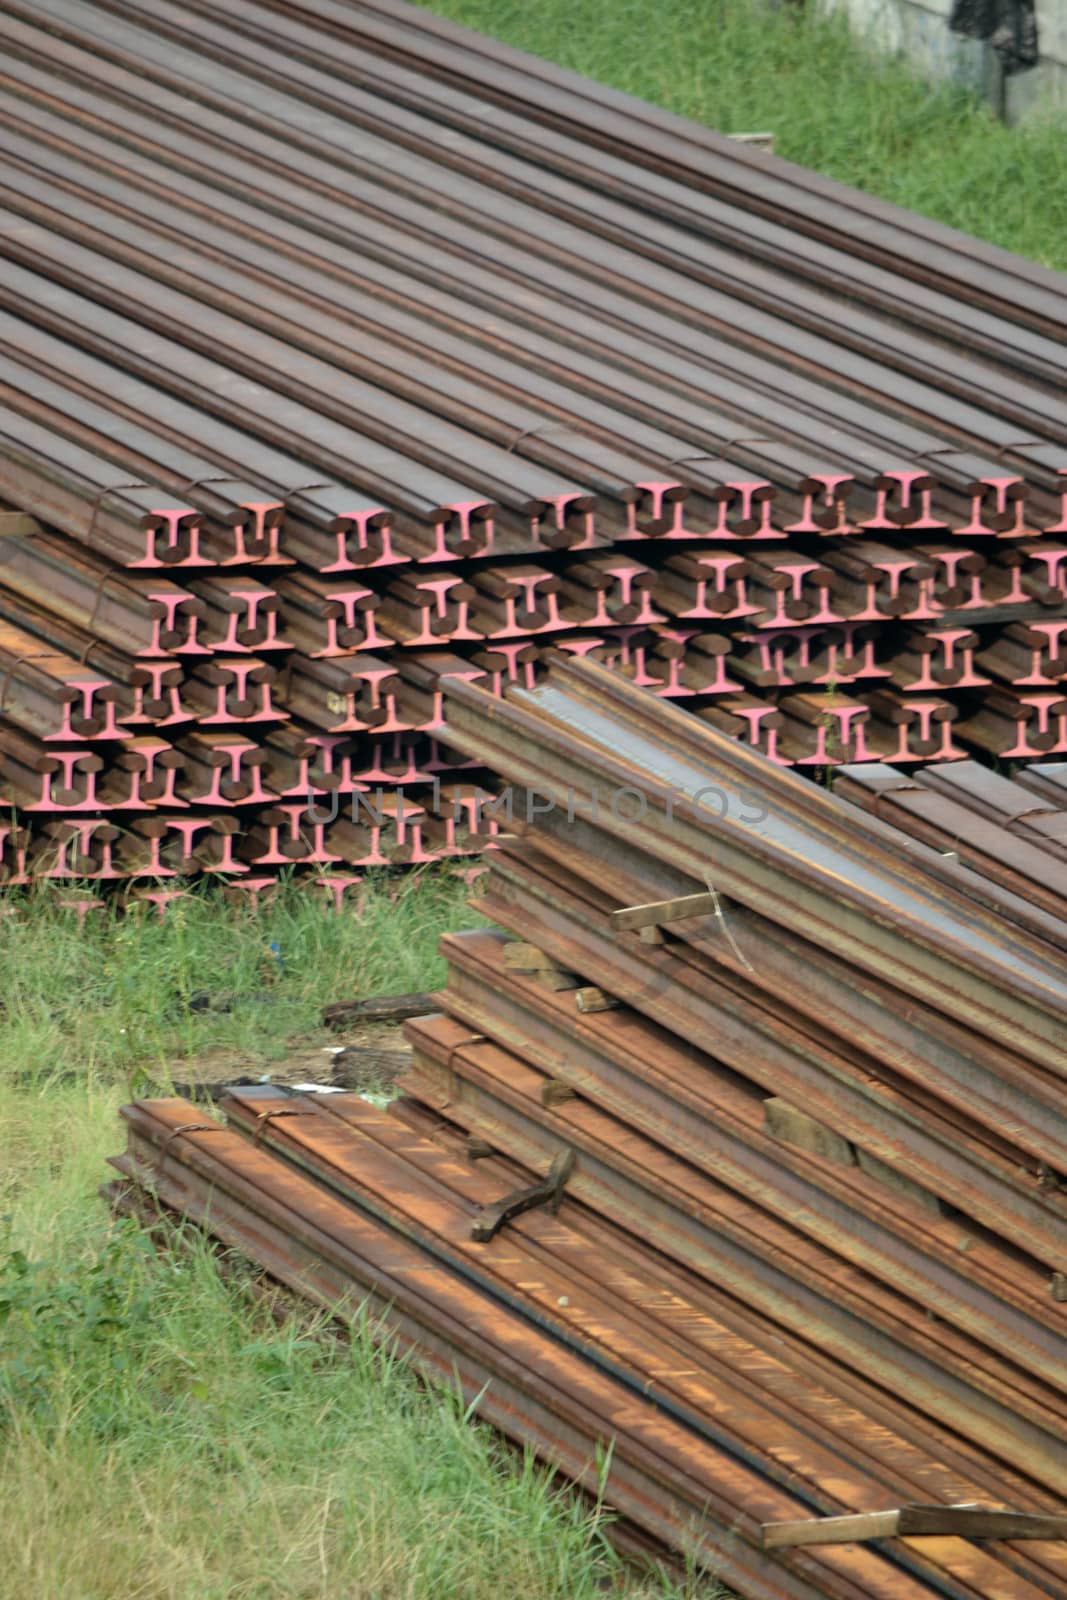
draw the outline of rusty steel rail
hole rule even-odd
[[[0,386],[4,401],[22,415],[40,420],[61,437],[107,440],[109,459],[118,467],[150,472],[154,483],[187,491],[199,507],[229,529],[226,559],[263,566],[288,565],[294,557],[313,567],[401,564],[406,558],[393,552],[389,540],[396,517],[343,483],[318,482],[322,469],[270,447],[267,443],[172,397],[159,388],[80,350],[19,318],[0,313],[0,340],[5,352],[6,376],[17,381]],[[286,557],[277,550],[279,507],[285,511]],[[255,489],[240,480],[245,472],[255,481]]]
[[[391,1118],[365,1113],[365,1103],[351,1095],[327,1108],[327,1122],[344,1121],[343,1137],[335,1127],[321,1128],[319,1118],[271,1118],[279,1099],[253,1091],[238,1091],[223,1104],[229,1121],[286,1155],[288,1159],[353,1200],[399,1220],[429,1253],[444,1257],[473,1278],[506,1294],[509,1281],[530,1284],[527,1292],[547,1317],[556,1317],[563,1326],[571,1321],[569,1285],[562,1275],[577,1270],[601,1286],[602,1354],[593,1358],[608,1367],[624,1359],[657,1370],[653,1351],[669,1344],[684,1348],[690,1333],[683,1313],[675,1322],[674,1337],[663,1337],[649,1292],[632,1278],[627,1287],[637,1303],[638,1319],[631,1321],[622,1308],[608,1301],[618,1279],[602,1265],[597,1248],[560,1239],[561,1223],[529,1211],[492,1250],[478,1249],[477,1217],[466,1239],[441,1219],[436,1194],[419,1192],[403,1166],[407,1135]],[[488,1213],[494,1211],[500,1190],[494,1180],[468,1168],[458,1174],[453,1159],[421,1151],[419,1165],[437,1181]],[[682,1373],[655,1379],[644,1387],[668,1409],[672,1403],[690,1407],[694,1425],[701,1427],[695,1413],[708,1402]],[[779,1418],[774,1454],[788,1457],[789,1423]],[[765,1440],[769,1418],[754,1415],[750,1423],[753,1441]],[[796,1439],[797,1454],[779,1480],[785,1483],[798,1468],[806,1448]],[[525,1261],[515,1259],[515,1250],[530,1249],[530,1239],[541,1243]],[[817,1455],[813,1454],[804,1475],[818,1477]],[[536,1263],[541,1265],[546,1279],[534,1286]],[[565,1181],[568,1188],[579,1165],[576,1160]],[[364,1192],[373,1188],[378,1198],[368,1202]],[[824,1456],[821,1469],[834,1471],[830,1460]],[[764,1469],[773,1477],[776,1469],[769,1460]]]
[[[891,1175],[859,1144],[862,1158],[837,1145],[819,1163],[777,1141],[767,1127],[764,1103],[769,1087],[736,1080],[711,1052],[685,1046],[661,1027],[630,1015],[585,1023],[565,991],[556,996],[502,964],[499,940],[491,934],[451,935],[444,948],[450,963],[449,987],[440,998],[442,1007],[520,1055],[522,1060],[560,1080],[612,1114],[634,1120],[640,1107],[645,1128],[680,1157],[699,1167],[871,1271],[876,1261],[896,1286],[998,1348],[1013,1344],[996,1334],[996,1322],[971,1321],[977,1294],[1004,1300],[1028,1318],[1062,1334],[1063,1314],[1048,1295],[1047,1273],[987,1240],[966,1251],[966,1288],[960,1280],[959,1238],[940,1219],[944,1196],[901,1181],[894,1192]],[[1041,1377],[1055,1384],[1064,1377],[1049,1370],[1054,1345],[1029,1357]],[[942,1270],[954,1278],[951,1290],[934,1289],[923,1274]],[[917,1266],[906,1245],[940,1263],[938,1268]],[[922,1226],[916,1229],[915,1201],[924,1203]],[[824,1191],[816,1202],[810,1184]]]
[[[323,34],[321,14],[301,17],[297,7],[275,6],[273,18],[260,6],[239,0],[227,14],[228,28],[244,35],[245,62],[267,83],[309,86],[316,80],[296,64],[328,68],[357,90],[346,98],[346,109],[362,98],[360,91],[417,112],[430,111],[438,121],[473,134],[492,149],[509,151],[582,181],[596,195],[615,195],[647,213],[671,219],[703,237],[728,244],[730,252],[780,267],[789,262],[796,275],[836,291],[843,280],[849,281],[850,295],[942,336],[961,312],[953,297],[915,288],[913,281],[902,294],[900,280],[860,265],[847,247],[812,246],[802,234],[769,225],[745,207],[706,198],[708,161],[686,167],[680,184],[662,161],[651,175],[600,134],[601,153],[593,156],[584,130],[580,140],[545,129],[527,115],[516,114],[493,83],[495,106],[489,118],[467,86],[459,93],[440,83],[440,47],[437,39],[420,49],[389,50],[368,58],[367,12],[346,15],[358,43],[353,49],[342,29]],[[227,61],[226,44],[209,5],[193,0],[179,6],[154,0],[106,0],[117,13],[147,22],[166,36]],[[1004,345],[996,344],[997,319],[976,315],[973,305],[965,336],[1005,360],[1051,377],[1061,360],[1061,352],[1038,338],[1027,338],[1014,305],[1000,323]],[[1049,293],[1045,302],[1063,318],[1064,307]],[[382,24],[372,18],[369,31],[372,48]]]
[[[509,782],[537,790],[553,805],[590,808],[596,795],[629,790],[643,806],[639,825],[611,806],[599,812],[603,834],[622,841],[640,836],[641,848],[700,882],[710,870],[721,893],[838,955],[1060,1073],[1067,1072],[1063,1043],[1067,988],[1049,949],[1020,931],[1005,927],[959,890],[931,852],[925,875],[901,867],[889,834],[870,818],[857,826],[854,813],[796,775],[779,770],[771,778],[765,760],[593,664],[563,657],[554,663],[548,681],[535,691],[509,690],[503,716],[499,703],[477,686],[452,678],[444,683],[451,741],[469,755],[477,755]],[[710,783],[719,791],[721,816],[693,801]],[[765,814],[753,823],[745,802],[757,791]]]
[[[400,114],[391,99],[381,95],[361,110],[359,90],[347,84],[339,104],[337,93],[344,53],[330,39],[324,42],[324,58],[331,74],[318,73],[324,87],[316,93],[315,76],[287,51],[284,71],[279,73],[277,49],[246,42],[242,56],[242,72],[256,72],[257,51],[266,60],[266,71],[258,71],[256,110],[245,109],[243,121],[260,124],[264,132],[283,130],[293,142],[309,142],[300,129],[286,130],[290,101],[298,96],[322,107],[339,122],[354,121],[363,128],[362,143],[370,149],[388,146],[376,131],[382,126],[402,148],[421,150],[436,145],[435,162],[457,169],[452,185],[462,192],[465,175],[471,174],[480,184],[496,180],[504,194],[526,194],[532,185],[536,190],[542,172],[538,164],[506,156],[482,139],[468,140],[451,130],[441,142],[436,121],[423,117],[424,126],[412,131],[410,114]],[[203,53],[210,50],[232,61],[235,44],[232,28],[213,43],[211,21],[194,13],[194,27],[177,31],[193,48],[174,47],[174,29],[164,21],[161,32],[130,24],[141,8],[121,6],[122,19],[110,20],[99,6],[92,11],[51,0],[52,26],[66,29],[70,38],[87,37],[96,52],[147,71],[162,82],[195,81],[199,98],[225,107],[226,94],[212,95],[207,83],[226,83],[228,68],[213,64],[211,73],[204,70]],[[665,229],[659,215],[634,207],[624,210],[619,221],[604,220],[605,237],[629,240],[636,234],[646,250],[652,251],[647,235]],[[538,197],[540,209],[565,217],[580,205],[586,230],[596,225],[595,214],[612,208],[589,185],[575,185],[569,208],[562,200],[554,206],[551,189]],[[660,258],[673,261],[685,247],[686,234],[675,227],[660,248]],[[702,242],[698,258],[687,261],[687,270],[698,279],[707,245]],[[919,359],[923,371],[929,371],[931,356],[925,342]],[[872,327],[856,337],[869,345],[878,335]],[[566,171],[565,158],[557,147],[552,157]],[[829,312],[822,307],[812,322],[825,323]],[[180,8],[154,7],[154,11],[181,15]],[[268,80],[283,80],[283,90],[273,90]],[[973,384],[983,381],[978,368],[969,376]],[[562,181],[554,171],[551,182],[557,189]],[[747,277],[759,275],[751,262]],[[497,114],[494,125],[508,119]],[[234,89],[241,74],[233,73]],[[524,137],[533,137],[524,123]]]
[[[559,888],[559,872],[509,868],[504,849],[480,895],[488,914],[511,932],[527,931],[568,972],[577,969],[607,993],[626,996],[635,1009],[682,1037],[714,1037],[716,1058],[768,1095],[807,1107],[811,1115],[923,1190],[958,1205],[1053,1272],[1062,1252],[1067,1218],[1055,1173],[1063,1171],[1058,1141],[1036,1122],[1027,1130],[996,1111],[1002,1095],[1012,1108],[1027,1098],[993,1084],[984,1103],[970,1103],[946,1074],[937,1080],[937,1097],[857,1049],[855,1043],[797,1019],[790,1006],[775,1006],[716,972],[715,962],[645,947],[637,937],[612,932],[607,911],[596,911]],[[959,1060],[966,1072],[966,1058],[939,1049],[935,1018],[927,1055],[904,1048],[883,1019],[881,1035],[896,1069]],[[989,1074],[973,1073],[979,1085],[990,1085]],[[795,964],[787,997],[798,987]],[[788,974],[791,963],[770,947]],[[1040,1153],[1024,1154],[1020,1144],[1035,1145]],[[577,960],[579,943],[587,946],[586,961]],[[1053,1102],[1047,1087],[1042,1102]]]
[[[835,775],[834,792],[883,819],[889,818],[903,832],[968,865],[990,882],[998,884],[1059,920],[1067,923],[1067,816],[1053,804],[1039,799],[1022,786],[972,762],[955,764],[950,778],[928,781],[921,772],[908,777],[876,764],[859,768],[845,767]]]
[[[149,658],[210,653],[212,647],[199,638],[199,626],[208,612],[193,592],[165,578],[151,578],[124,571],[73,544],[40,531],[27,535],[0,535],[0,607],[12,594],[84,631],[90,641],[96,638],[122,651]]]
[[[863,258],[877,260],[916,280],[956,285],[962,277],[974,305],[996,302],[1000,314],[1037,325],[1041,314],[1020,285],[1045,293],[1041,308],[1055,331],[1065,316],[1063,280],[1056,272],[815,172],[772,158],[687,119],[400,0],[366,0],[358,9],[330,0],[264,0],[270,10],[303,19],[332,34],[359,38],[364,47],[385,57],[416,60],[420,69],[492,104],[528,103],[529,118],[569,131],[577,128],[584,143],[627,152],[628,158],[657,172],[672,161],[690,184],[743,203],[756,214],[787,218],[792,229]]]
[[[598,1488],[597,1443],[614,1435],[613,1412],[644,1408],[627,1386],[589,1371],[578,1357],[441,1266],[428,1266],[415,1244],[327,1192],[242,1136],[216,1125],[212,1133],[179,1130],[204,1118],[182,1101],[142,1103],[129,1109],[132,1150],[114,1163],[122,1175],[147,1186],[162,1204],[204,1223],[226,1243],[248,1249],[253,1229],[262,1243],[251,1247],[267,1270],[291,1287],[351,1316],[369,1312],[425,1372],[454,1386],[457,1373],[465,1396],[489,1419],[524,1443],[532,1438],[549,1460],[565,1465],[575,1480],[591,1490]],[[756,1491],[756,1504],[798,1504],[795,1496],[768,1487],[759,1492],[753,1471],[730,1464],[724,1452],[690,1439],[681,1424],[659,1417],[649,1403],[646,1426],[633,1426],[632,1443],[613,1453],[613,1502],[652,1533],[712,1558],[727,1582],[743,1577],[749,1593],[773,1599],[812,1600],[826,1592],[811,1576],[822,1569],[737,1553],[723,1534],[739,1508],[726,1497]],[[831,1593],[846,1600],[866,1600],[867,1592],[850,1577],[847,1563]],[[752,1505],[744,1509],[755,1539]]]
[[[361,363],[380,351],[377,367],[365,369],[375,378],[421,399],[427,389],[442,400],[452,386],[447,371],[439,367],[404,378],[411,354],[430,347],[454,367],[461,362],[469,382],[456,392],[457,420],[470,421],[471,379],[483,393],[498,392],[490,420],[481,422],[481,430],[499,430],[501,440],[523,452],[540,448],[551,450],[553,437],[566,438],[558,371],[571,359],[565,346],[538,339],[525,354],[523,379],[517,385],[514,360],[507,361],[478,341],[478,327],[459,324],[459,335],[436,333],[434,323],[353,294],[343,296],[334,275],[316,274],[304,256],[303,275],[311,280],[298,301],[275,246],[259,251],[264,268],[273,267],[271,279],[277,286],[270,295],[257,286],[266,271],[247,279],[243,300],[225,292],[225,284],[236,285],[249,270],[243,263],[252,251],[247,238],[233,235],[225,252],[218,248],[194,262],[183,234],[170,226],[172,207],[159,207],[163,231],[154,256],[124,243],[123,218],[137,219],[139,241],[152,242],[144,227],[149,197],[141,194],[135,207],[88,208],[98,224],[92,236],[99,248],[144,266],[152,276],[162,276],[223,308],[233,306],[265,326],[284,328],[271,308],[289,301],[299,322],[301,342],[313,341],[316,325],[326,330],[318,346],[338,360],[341,338]],[[569,415],[578,445],[586,429],[585,448],[595,447],[597,435],[624,450],[639,450],[646,476],[660,462],[672,463],[688,456],[694,486],[700,485],[724,443],[737,435],[738,419],[723,416],[713,429],[706,404],[687,406],[648,386],[647,420],[660,424],[656,431],[641,425],[631,394],[621,394],[614,368],[587,358],[568,380],[585,390],[585,401]],[[879,431],[874,427],[869,444],[849,446],[839,432],[835,439],[835,460],[873,482],[866,459]],[[23,184],[33,215],[49,215],[39,200],[42,180],[40,151]],[[796,472],[788,457],[775,462],[768,441],[758,465],[788,483]],[[55,192],[64,204],[52,214],[56,226],[70,231],[76,222],[66,220],[73,198],[69,184]],[[531,429],[529,404],[539,399],[545,403],[541,422],[557,421],[543,440]],[[169,267],[168,236],[182,247],[183,269]],[[595,405],[591,385],[600,375],[599,392],[613,400],[614,410]],[[526,409],[509,422],[504,397]],[[661,430],[689,423],[686,441]],[[701,471],[693,449],[711,450],[707,467]],[[393,350],[381,342],[382,336],[396,342]],[[220,254],[232,265],[215,265]],[[197,236],[205,232],[202,220],[197,223]],[[906,450],[910,441],[901,437],[899,445]],[[822,448],[816,438],[807,448]],[[465,393],[468,409],[459,405]]]
[[[76,20],[80,18],[87,20],[95,26],[100,23],[100,13],[94,13],[92,8],[88,7],[70,9],[69,15]],[[93,68],[93,58],[86,57],[85,65],[87,71],[96,70],[102,70],[102,65],[99,60],[99,53],[103,47],[101,39],[94,36],[94,48],[97,52],[96,69]],[[130,28],[128,24],[124,23],[121,30],[123,38],[128,41],[135,37],[135,30]],[[234,122],[234,137],[238,138],[240,134],[240,122]],[[166,53],[167,60],[176,59],[176,54],[171,47]],[[260,159],[262,159],[263,149],[263,140],[259,139],[257,148],[260,152]],[[53,40],[51,47],[60,52],[59,43]],[[335,94],[332,104],[336,107],[338,100]],[[947,460],[943,463],[947,471],[950,465]],[[198,124],[202,126],[204,119],[198,117]],[[764,414],[766,409],[766,396],[762,408]],[[154,101],[158,106],[158,96],[153,96]],[[11,23],[17,32],[17,24]],[[781,380],[781,374],[779,374],[779,385]],[[1033,464],[1036,470],[1036,459]],[[761,409],[757,408],[757,415]],[[1051,486],[1052,479],[1048,480]],[[231,144],[235,141],[231,140]],[[972,439],[976,436],[972,435]]]
[[[437,728],[444,709],[453,746],[517,791],[497,802],[510,829],[479,882],[477,905],[538,960],[516,961],[499,933],[449,937],[442,1013],[408,1023],[414,1061],[394,1117],[349,1096],[312,1097],[262,1087],[231,1092],[222,1125],[173,1100],[132,1105],[118,1202],[144,1216],[154,1204],[191,1219],[292,1287],[348,1316],[368,1307],[430,1375],[454,1370],[476,1410],[588,1488],[598,1442],[613,1451],[606,1498],[651,1538],[710,1567],[748,1597],[1039,1600],[1067,1586],[1067,1556],[1057,1543],[936,1537],[763,1549],[762,1523],[863,1514],[892,1503],[991,1501],[1023,1514],[1057,1510],[1067,1489],[1060,1440],[1067,1422],[1066,1111],[1062,1038],[1064,921],[998,878],[981,852],[962,865],[593,663],[554,651],[547,680],[529,688],[526,623],[548,628],[571,567],[547,590],[540,565],[471,567],[467,607],[492,608],[497,650],[475,664],[457,642],[400,652],[403,670],[369,656],[283,656],[362,725]],[[427,858],[439,842],[423,806],[398,792],[373,824],[339,816],[311,827],[300,803],[263,805],[243,841],[232,812],[133,818],[129,840],[96,819],[46,821],[50,872],[71,866],[104,882],[120,871],[250,870],[246,890],[253,904],[277,864],[311,861],[340,905],[350,881],[335,867]],[[990,832],[999,817],[1058,847],[1057,773],[1044,768],[1029,789],[969,764],[946,766],[918,791]],[[644,564],[596,558],[571,580],[601,603],[633,606],[639,633],[655,593]],[[342,790],[356,780],[346,742],[299,743],[299,728],[261,714],[278,755]],[[225,732],[257,672],[269,697],[278,675],[248,654],[207,657],[188,677],[216,691]],[[200,760],[238,781],[255,742],[215,746],[198,734]],[[782,699],[781,721],[819,729],[811,696],[798,689]],[[471,805],[466,828],[444,830],[447,849],[468,849],[482,807]],[[870,694],[886,718],[917,701],[884,687]],[[588,1014],[576,1006],[584,983],[615,1004]],[[27,846],[13,839],[7,871],[26,872]],[[865,766],[842,779],[864,791]],[[71,762],[67,784],[93,776]]]
[[[1047,272],[399,4],[236,0],[11,0],[0,16],[0,254],[0,496],[45,526],[40,536],[17,519],[0,549],[0,621],[92,674],[78,692],[123,714],[109,725],[88,706],[69,724],[69,665],[49,690],[12,651],[11,731],[0,783],[56,826],[23,853],[59,877],[76,860],[120,873],[197,860],[194,808],[212,871],[233,859],[265,882],[284,860],[321,868],[462,854],[475,847],[477,765],[439,743],[444,682],[533,691],[543,675],[542,646],[601,662],[781,764],[812,771],[873,759],[905,766],[1067,753],[1067,499],[1062,280]],[[352,799],[364,784],[392,792],[379,819],[298,815],[303,796]],[[1046,938],[1042,908],[1024,914],[1005,888],[1015,921]]]
[[[842,1266],[842,1253],[816,1247],[800,1237],[786,1211],[786,1177],[776,1200],[747,1198],[758,1189],[755,1172],[737,1187],[713,1181],[662,1143],[640,1133],[633,1108],[626,1123],[591,1107],[584,1095],[555,1103],[550,1089],[570,1076],[541,1077],[516,1055],[486,1037],[474,1044],[468,1023],[451,1019],[410,1028],[416,1048],[414,1077],[403,1082],[405,1091],[537,1171],[544,1169],[561,1140],[578,1155],[577,1167],[568,1184],[579,1197],[722,1289],[726,1288],[825,1353],[860,1371],[877,1350],[877,1381],[886,1389],[908,1394],[932,1418],[1025,1473],[1030,1463],[1055,1457],[1056,1416],[1063,1408],[1062,1365],[1049,1382],[1044,1371],[1029,1376],[957,1329],[931,1328],[923,1303],[898,1289],[915,1265],[906,1246],[892,1248],[861,1250],[856,1241],[843,1254],[859,1265],[849,1274]],[[1030,1328],[1024,1336],[1031,1353],[1044,1342],[1050,1351],[1062,1350],[1062,1315],[1059,1330]],[[1000,1309],[1000,1327],[1028,1325],[1025,1311],[1014,1317]],[[950,1276],[926,1265],[925,1280],[944,1289]]]
[[[947,1497],[962,1483],[984,1488],[983,1464],[944,1463],[932,1439],[899,1437],[892,1465],[878,1452],[879,1430],[860,1426],[848,1401],[827,1395],[820,1405],[827,1425],[813,1431],[802,1416],[814,1397],[782,1355],[774,1378],[758,1345],[748,1344],[694,1282],[682,1292],[639,1244],[566,1198],[556,1219],[532,1210],[509,1226],[509,1237],[482,1245],[471,1240],[472,1223],[499,1198],[500,1176],[472,1168],[351,1096],[333,1108],[270,1091],[235,1094],[226,1104],[231,1129],[205,1119],[181,1101],[141,1102],[126,1109],[129,1151],[113,1163],[137,1191],[202,1223],[294,1287],[352,1315],[360,1305],[383,1316],[383,1329],[439,1375],[453,1362],[464,1388],[481,1377],[476,1409],[588,1485],[597,1440],[614,1440],[606,1498],[650,1534],[698,1558],[747,1595],[915,1600],[933,1594],[975,1600],[995,1586],[1009,1600],[1035,1600],[1062,1579],[1063,1560],[1056,1546],[1006,1543],[986,1548],[959,1538],[767,1553],[760,1549],[760,1521],[862,1509],[889,1484],[938,1481]],[[1046,1490],[1015,1483],[1019,1510],[1049,1509]]]

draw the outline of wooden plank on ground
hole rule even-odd
[[[362,999],[336,1002],[325,1006],[322,1015],[324,1025],[333,1028],[345,1027],[356,1021],[398,1021],[434,1013],[440,1010],[440,1004],[431,993],[415,992],[393,995],[375,996]]]

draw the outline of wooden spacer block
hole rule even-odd
[[[938,1215],[942,1214],[942,1205],[937,1196],[907,1176],[902,1174],[879,1158],[856,1146],[855,1153],[859,1168],[880,1182],[898,1191],[925,1209]]]
[[[577,1009],[580,1013],[587,1014],[601,1012],[619,1008],[621,1003],[618,999],[607,994],[596,986],[585,986],[577,990],[575,996]]]
[[[764,1131],[772,1137],[791,1144],[813,1155],[844,1165],[854,1165],[855,1155],[851,1143],[840,1134],[782,1099],[773,1097],[763,1101],[764,1117]]]

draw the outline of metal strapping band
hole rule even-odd
[[[454,1061],[456,1054],[469,1046],[484,1042],[491,1042],[488,1035],[477,1033],[460,1040],[451,1047],[446,1058],[446,1072],[449,1082],[449,1093],[450,1099],[454,1097],[452,1092],[456,1081]]]
[[[159,1161],[160,1169],[164,1165],[174,1140],[180,1136],[195,1131],[215,1131],[224,1132],[228,1131],[223,1124],[213,1121],[207,1122],[194,1122],[182,1124],[170,1131],[160,1146],[160,1154]]]
[[[151,489],[152,485],[145,482],[126,482],[107,488],[99,492],[92,502],[92,509],[89,523],[85,539],[86,544],[91,548],[95,548],[94,537],[98,518],[104,501],[110,496],[131,489]]]
[[[720,448],[725,452],[739,445],[771,445],[775,441],[762,437],[749,437],[741,436],[725,441]],[[674,458],[666,463],[668,467],[721,459],[706,453],[698,455]]]
[[[1048,816],[1057,814],[1055,808],[1038,804],[1032,804],[1014,813],[1006,815],[1000,825],[1007,829],[1011,828],[1020,821],[1034,816]]]
[[[86,632],[93,633],[105,589],[109,581],[114,580],[122,581],[122,571],[107,570],[101,576],[95,587],[91,612],[86,625]],[[94,638],[85,647],[79,659],[83,665],[87,663],[89,652],[102,642]]]
[[[285,656],[283,665],[280,670],[279,675],[271,685],[272,693],[272,699],[276,696],[280,697],[281,703],[288,706],[290,700],[292,688],[292,679],[294,668],[294,651],[289,651]]]
[[[282,492],[282,499],[285,503],[293,496],[319,488],[330,489],[340,486],[335,482],[313,482],[288,489]]]
[[[894,796],[904,790],[915,791],[923,787],[915,781],[905,782],[890,790],[879,790],[873,793],[872,798],[873,802],[872,811],[877,818],[882,816],[881,808],[884,803],[891,803]]]
[[[763,436],[739,436],[725,442],[722,448],[727,451],[738,445],[771,445],[775,442]]]
[[[505,447],[505,453],[513,453],[525,439],[543,436],[547,430],[554,428],[568,432],[579,432],[568,423],[548,420],[534,427],[521,430],[517,433],[515,438]]]
[[[266,1110],[256,1113],[256,1120],[257,1124],[253,1142],[258,1145],[268,1123],[277,1118],[291,1116],[318,1116],[318,1112],[311,1108],[287,1107],[281,1107]]]
[[[883,802],[890,802],[893,796],[906,789],[912,792],[917,792],[923,789],[923,785],[913,780],[909,783],[902,784],[894,790],[880,791],[873,795],[873,814],[877,817],[881,816],[880,808]],[[931,846],[943,858],[951,858],[959,862],[959,856],[958,851],[955,847],[959,845],[959,834],[952,841],[952,848],[942,849],[936,845]],[[890,825],[897,826],[896,822],[889,818]]]
[[[710,870],[705,868],[704,875],[705,881],[714,903],[714,915],[735,957],[748,972],[754,973],[754,967],[740,947],[726,918],[720,897],[713,883]]]
[[[90,659],[94,651],[102,650],[107,648],[105,643],[98,639],[91,639],[84,649],[79,659],[80,664],[85,665],[95,671],[101,671],[110,681],[110,675],[104,668],[96,668]],[[110,687],[114,687],[113,682]]]
[[[221,475],[201,478],[184,482],[178,492],[183,495],[188,491],[198,487],[213,484],[239,481],[228,475]]]

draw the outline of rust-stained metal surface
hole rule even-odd
[[[951,1536],[765,1553],[759,1549],[760,1522],[843,1513],[890,1495],[983,1495],[989,1474],[932,1438],[889,1437],[840,1396],[791,1370],[788,1354],[768,1355],[714,1309],[717,1295],[665,1264],[658,1283],[656,1260],[637,1239],[566,1196],[557,1215],[528,1211],[488,1244],[471,1240],[471,1222],[492,1205],[508,1180],[495,1162],[476,1167],[353,1096],[291,1097],[269,1089],[238,1091],[225,1104],[227,1123],[207,1124],[181,1101],[142,1102],[127,1108],[129,1150],[113,1163],[125,1178],[249,1253],[282,1281],[335,1307],[369,1303],[425,1370],[443,1377],[453,1364],[464,1389],[491,1420],[592,1486],[597,1447],[613,1442],[607,1498],[641,1526],[703,1560],[745,1596],[1002,1596],[1006,1600],[1036,1600],[1067,1581],[1064,1553],[1055,1543],[981,1545]],[[1056,1502],[1044,1487],[1016,1476],[1011,1489],[1020,1510],[1050,1510]]]
[[[807,773],[868,761],[911,769],[1067,755],[1067,279],[393,0],[9,0],[0,11],[0,497],[0,596],[0,735],[0,800],[20,818],[0,839],[0,878],[119,881],[214,871],[254,903],[291,866],[345,905],[365,869],[468,855],[477,771],[440,744],[442,679],[534,688],[546,644],[608,666],[783,765]]]
[[[588,1487],[597,1448],[611,1447],[606,1499],[653,1540],[704,1563],[742,1596],[1044,1597],[1067,1595],[1067,1547],[1060,1541],[917,1534],[762,1548],[760,1524],[884,1513],[886,1506],[976,1506],[1058,1516],[1067,1502],[1067,1298],[1061,1290],[1067,1233],[1067,1105],[1061,1035],[1063,925],[1000,880],[1020,835],[1055,862],[1056,766],[1039,766],[1029,787],[970,764],[945,768],[920,787],[881,767],[846,769],[838,795],[816,787],[595,666],[558,656],[544,685],[498,697],[462,681],[445,692],[458,748],[540,803],[497,841],[475,903],[498,927],[445,936],[440,1008],[406,1022],[413,1062],[387,1114],[352,1095],[234,1087],[211,1124],[173,1100],[127,1106],[128,1151],[114,1163],[138,1195],[191,1217],[312,1298],[370,1304],[431,1373],[450,1359],[487,1417]],[[914,801],[925,828],[951,804],[976,821],[986,848],[961,865],[845,796]],[[623,786],[647,800],[639,822],[608,801]],[[619,911],[656,902],[668,911],[653,928]],[[581,985],[594,985],[613,1006],[580,1011]],[[721,796],[718,816],[693,795],[703,777]]]
[[[1002,887],[1061,922],[1067,921],[1067,816],[1061,803],[1067,799],[1067,788],[1044,779],[1042,765],[1032,781],[1022,767],[1014,780],[972,762],[962,762],[940,775],[917,772],[910,778],[879,764],[843,769],[834,781],[835,792],[940,852],[943,856],[975,870],[985,881]]]
[[[462,751],[476,753],[510,784],[535,790],[559,813],[584,817],[597,810],[597,833],[638,846],[699,884],[707,872],[720,893],[937,1009],[1063,1075],[1067,1070],[1067,977],[1054,949],[971,898],[933,851],[922,864],[902,861],[893,831],[874,819],[854,817],[842,803],[792,772],[773,773],[764,758],[594,665],[561,659],[544,686],[510,694],[505,712],[476,686],[456,681],[446,685],[450,738]]]

